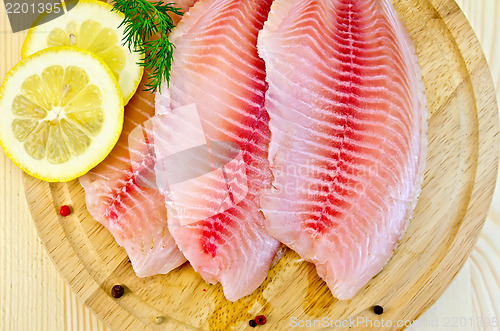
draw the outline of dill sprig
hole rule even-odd
[[[125,17],[120,26],[125,26],[123,44],[127,46],[131,51],[135,51],[142,54],[142,60],[139,64],[145,68],[149,76],[149,80],[146,86],[146,91],[154,92],[161,89],[161,84],[165,81],[169,83],[173,52],[175,46],[169,41],[168,35],[174,26],[174,24],[169,14],[183,15],[179,8],[175,7],[175,3],[163,3],[161,0],[156,2],[144,0],[113,0],[112,2],[114,11],[118,11],[123,13]]]

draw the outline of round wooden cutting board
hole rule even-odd
[[[427,91],[429,118],[427,161],[422,193],[407,232],[387,266],[351,300],[339,301],[332,297],[326,285],[317,275],[313,266],[300,260],[298,255],[290,251],[271,269],[267,279],[253,294],[233,303],[225,300],[220,285],[208,286],[187,263],[169,274],[142,279],[135,276],[124,250],[116,244],[109,232],[92,218],[86,210],[83,190],[78,181],[62,184],[49,184],[25,175],[26,196],[40,237],[60,272],[80,298],[107,324],[117,330],[136,330],[153,329],[179,330],[188,329],[219,330],[249,328],[248,320],[258,314],[266,314],[268,323],[259,329],[286,330],[310,322],[313,330],[335,325],[349,328],[349,319],[363,322],[353,329],[360,329],[369,324],[384,326],[378,329],[402,329],[404,325],[396,323],[416,319],[441,295],[468,257],[483,224],[492,196],[498,165],[498,117],[494,91],[488,68],[479,43],[465,17],[453,0],[394,0],[395,7],[415,43]],[[125,293],[120,299],[110,297],[110,288],[116,284],[124,285]],[[59,217],[58,210],[62,204],[72,205],[75,211],[67,218]],[[373,305],[383,305],[384,313],[379,316],[372,312]]]

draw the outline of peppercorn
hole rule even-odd
[[[263,315],[259,315],[257,316],[256,316],[255,320],[258,325],[262,325],[266,324],[267,320],[265,316]]]
[[[383,307],[382,307],[378,305],[377,305],[373,307],[373,312],[378,315],[381,315],[382,314],[384,310]]]
[[[111,290],[111,296],[114,298],[118,298],[122,297],[124,293],[124,289],[123,286],[119,285],[114,285]]]
[[[249,323],[250,327],[256,327],[257,326],[257,322],[254,320],[250,320]]]
[[[69,206],[65,205],[64,205],[60,207],[60,215],[64,217],[68,216],[71,212],[71,210]]]

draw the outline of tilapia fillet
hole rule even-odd
[[[423,85],[414,47],[389,0],[276,0],[258,40],[258,52],[265,61],[269,86],[265,104],[270,116],[271,140],[269,158],[274,177],[273,187],[264,194],[262,202],[266,228],[270,234],[316,265],[318,274],[325,280],[334,296],[340,299],[350,299],[386,264],[407,226],[418,196],[423,172],[426,146],[426,104]]]
[[[145,125],[153,117],[155,109],[154,102],[154,95],[145,91],[144,79],[138,91],[125,107],[124,129],[118,143],[108,157],[100,164],[80,179],[81,184],[85,190],[87,208],[90,214],[110,231],[119,245],[125,248],[137,276],[144,277],[167,273],[183,263],[185,259],[177,247],[167,228],[167,213],[164,203],[164,198],[155,186],[155,177],[150,175],[154,169],[155,159],[152,136],[151,126]]]
[[[169,232],[167,225],[167,214],[163,197],[156,187],[154,171],[155,159],[152,129],[152,119],[155,113],[154,94],[145,91],[147,81],[146,74],[134,96],[125,107],[124,127],[119,141],[108,157],[100,164],[79,180],[84,189],[87,208],[92,217],[106,227],[114,237],[117,243],[125,248],[137,276],[144,277],[167,273],[186,261]],[[197,0],[178,0],[172,2],[183,11],[187,11]],[[181,17],[177,15],[172,15],[173,22],[177,23]]]
[[[267,156],[269,140],[268,115],[264,107],[264,98],[266,89],[264,61],[258,56],[256,46],[258,33],[267,18],[272,0],[200,0],[190,10],[171,34],[170,39],[175,45],[169,88],[165,86],[156,99],[157,116],[162,116],[154,126],[155,150],[158,161],[179,157],[184,149],[189,148],[202,151],[205,144],[212,154],[204,157],[202,153],[179,165],[184,172],[199,173],[198,177],[182,182],[166,177],[166,185],[162,190],[166,198],[169,229],[181,251],[198,273],[209,283],[221,282],[227,300],[234,301],[251,293],[262,283],[280,244],[266,233],[259,204],[262,189],[270,186],[271,176]],[[216,169],[212,163],[215,157],[223,159],[233,152],[239,157],[222,169]],[[224,150],[214,151],[215,142],[229,142],[238,147],[237,151]],[[157,178],[161,172],[159,161],[156,168]],[[241,159],[245,170],[242,175],[237,169],[241,169]]]

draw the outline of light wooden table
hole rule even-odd
[[[93,315],[75,296],[59,275],[39,241],[27,207],[22,180],[22,173],[0,151],[0,330],[15,331],[110,330]],[[500,190],[498,186],[485,228],[470,258],[447,291],[419,320],[419,326],[409,328],[413,330],[498,330],[498,327],[478,327],[478,318],[484,320],[500,319]],[[497,97],[500,101],[500,18],[500,0],[457,0],[471,23],[482,44],[491,69],[497,92]],[[0,58],[0,78],[8,70]],[[447,327],[453,325],[456,319],[457,325],[466,320],[467,327],[459,328]],[[470,328],[471,318],[475,320],[476,328]],[[0,34],[0,46],[4,41],[5,35]],[[0,30],[4,31],[3,26],[6,22],[0,22]]]

